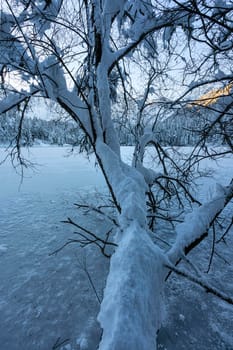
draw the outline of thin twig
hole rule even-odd
[[[210,268],[212,264],[213,258],[215,251],[215,244],[216,234],[215,227],[215,223],[213,223],[212,228],[213,235],[212,240],[212,244],[210,257],[208,267],[206,272],[207,274],[210,270]]]
[[[101,300],[98,294],[95,286],[91,276],[88,270],[86,262],[86,258],[84,257],[83,256],[83,260],[81,263],[80,259],[77,258],[79,266],[86,274],[90,284],[94,292],[96,297],[99,304],[101,304]]]
[[[231,221],[223,235],[222,234],[221,238],[216,241],[216,243],[220,243],[218,242],[223,241],[225,242],[225,236],[226,236],[233,225],[233,218],[232,216]]]
[[[56,254],[72,243],[77,243],[83,248],[91,244],[95,244],[101,251],[104,256],[108,258],[112,257],[109,253],[108,255],[105,250],[107,246],[117,247],[118,245],[112,242],[109,242],[109,238],[110,234],[113,230],[111,229],[105,233],[106,238],[105,240],[100,237],[96,235],[92,232],[84,227],[74,222],[72,219],[68,218],[66,221],[62,221],[63,223],[67,223],[72,225],[80,229],[82,232],[77,231],[73,233],[77,235],[81,238],[77,239],[70,239],[64,244],[60,247],[48,255],[54,255]]]
[[[205,289],[207,293],[210,293],[218,297],[228,303],[232,305],[233,305],[233,298],[232,298],[226,294],[220,291],[216,288],[208,284],[201,278],[197,277],[182,269],[178,268],[172,264],[168,263],[170,264],[165,264],[164,266],[174,272],[186,278],[192,282],[200,286]]]
[[[71,339],[66,339],[62,341],[60,341],[61,337],[58,337],[55,343],[52,348],[52,350],[58,349],[59,348]]]

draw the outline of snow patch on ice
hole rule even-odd
[[[185,321],[185,316],[183,314],[179,314],[179,320],[183,322]]]

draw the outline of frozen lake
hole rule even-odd
[[[25,169],[25,177],[20,187],[20,178],[10,164],[9,160],[0,166],[0,346],[0,350],[95,350],[101,333],[95,321],[99,308],[99,303],[87,277],[79,263],[85,262],[98,294],[101,300],[108,268],[108,261],[93,246],[84,251],[76,245],[69,246],[56,255],[49,255],[66,242],[68,238],[73,238],[73,228],[60,222],[69,216],[99,233],[106,228],[106,222],[93,218],[81,217],[73,205],[79,198],[79,194],[93,200],[95,190],[102,192],[105,187],[104,180],[92,156],[89,160],[81,155],[72,155],[67,158],[68,148],[43,146],[30,149],[29,159],[38,164],[35,170]],[[175,275],[167,284],[166,294],[168,305],[167,325],[161,330],[159,341],[159,349],[164,350],[233,350],[233,336],[232,332],[233,316],[232,307],[208,295],[200,288]],[[228,263],[216,256],[213,263],[216,270],[216,281],[220,281],[229,294],[233,289],[232,250],[233,242],[231,238],[228,244],[218,245],[218,252]],[[202,179],[202,194],[210,196],[216,179],[223,184],[227,184],[233,174],[233,163],[232,158],[219,161],[218,165],[208,161],[203,164],[203,168],[210,166],[215,170],[209,179]],[[211,251],[211,242],[203,247],[194,257],[201,267],[209,264],[205,251]],[[124,158],[129,160],[132,154],[132,148],[126,147],[123,151]],[[0,147],[0,160],[4,155],[4,149]]]
[[[104,186],[104,180],[102,175],[95,164],[94,157],[90,155],[89,159],[79,154],[71,154],[68,148],[46,146],[42,147],[34,147],[29,150],[23,150],[24,157],[35,164],[33,168],[24,169],[24,176],[22,185],[20,175],[13,168],[9,159],[0,166],[0,198],[14,194],[37,193],[37,192],[50,194],[58,192],[62,192],[68,190],[88,189],[88,190]],[[0,162],[5,156],[5,150],[0,147]],[[20,173],[20,168],[16,170]]]

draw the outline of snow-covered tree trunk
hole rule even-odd
[[[102,162],[121,209],[118,220],[120,226],[117,231],[115,241],[118,245],[116,250],[111,259],[110,268],[101,308],[98,319],[103,330],[103,335],[99,350],[116,349],[156,349],[156,334],[161,325],[163,304],[162,300],[163,288],[162,274],[163,268],[163,254],[161,250],[154,245],[146,229],[146,197],[147,185],[142,175],[122,162],[119,156],[107,147],[104,143],[97,142],[97,150]]]
[[[163,255],[159,248],[154,245],[145,230],[134,220],[124,231],[118,247],[111,259],[110,269],[98,319],[103,330],[103,335],[99,347],[100,350],[115,349],[145,349],[152,350],[156,349],[157,339],[157,332],[161,325],[163,318]]]
[[[120,210],[118,218],[119,226],[115,239],[118,246],[111,259],[109,273],[98,319],[103,330],[102,339],[99,346],[99,350],[144,349],[156,349],[156,334],[161,325],[162,311],[162,252],[153,244],[147,232],[146,207],[146,194],[148,186],[144,178],[135,168],[131,168],[122,162],[120,155],[119,141],[117,140],[111,117],[111,104],[108,72],[115,58],[112,54],[109,46],[112,20],[122,8],[122,3],[115,1],[111,3],[105,2],[102,15],[98,13],[100,26],[96,28],[102,38],[100,44],[101,56],[100,61],[97,66],[97,86],[100,118],[103,130],[103,139],[97,137],[96,145],[96,152],[113,191]]]

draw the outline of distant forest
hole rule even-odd
[[[0,143],[3,144],[15,143],[16,140],[19,136],[20,140],[20,144],[23,146],[31,146],[40,142],[59,145],[61,146],[65,144],[75,144],[79,142],[79,137],[80,135],[78,125],[64,120],[47,120],[36,118],[37,117],[31,118],[27,117],[23,119],[23,128],[21,128],[20,136],[18,132],[21,121],[20,113],[7,113],[2,115],[0,119]]]
[[[14,112],[3,114],[0,119],[0,144],[14,144],[17,138],[22,146],[31,146],[41,143],[45,143],[62,146],[66,144],[77,146],[82,144],[84,136],[77,124],[68,121],[63,117],[59,119],[53,115],[53,119],[49,120],[42,119],[35,117],[25,117],[22,121],[20,111],[14,111]],[[152,127],[158,140],[162,145],[179,146],[193,145],[204,136],[200,134],[199,130],[207,129],[211,123],[213,111],[198,106],[191,107],[187,107],[176,109],[169,109],[163,112],[163,117],[158,116],[156,124]],[[121,145],[134,145],[138,136],[135,123],[132,117],[120,117],[115,112],[115,119],[116,129],[120,137]],[[209,142],[215,144],[219,145],[227,143],[224,137],[224,127],[233,128],[226,120],[226,125],[217,125],[209,137]],[[156,112],[152,110],[148,112],[148,126],[151,115]],[[23,122],[23,128],[19,127]],[[21,130],[20,135],[18,132],[19,128]]]

